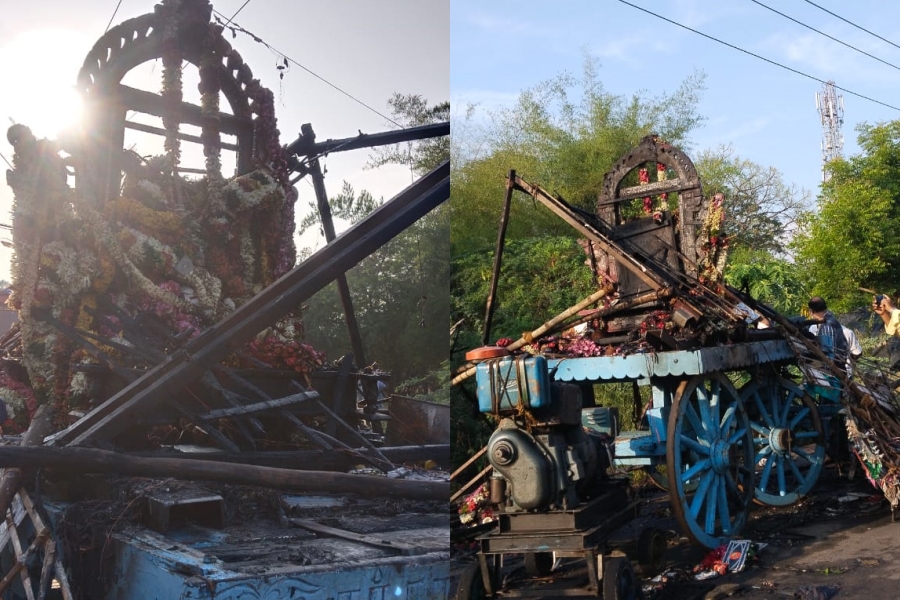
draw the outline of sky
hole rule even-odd
[[[627,97],[644,90],[650,97],[673,93],[685,79],[700,71],[707,77],[698,110],[707,121],[691,135],[689,155],[728,145],[738,157],[780,170],[785,182],[816,194],[822,179],[822,125],[815,100],[825,81],[895,108],[891,108],[837,89],[844,101],[843,156],[858,154],[856,125],[863,123],[875,124],[900,118],[900,100],[895,92],[900,86],[900,47],[893,21],[894,4],[888,1],[768,0],[761,4],[750,0],[673,0],[667,1],[627,0],[637,6],[814,78],[794,73],[684,29],[617,0],[562,0],[555,2],[532,0],[499,0],[489,3],[472,0],[451,0],[451,96],[455,120],[464,106],[475,104],[475,119],[491,110],[513,105],[521,91],[565,72],[580,76],[586,54],[600,63],[599,78],[606,92]],[[769,10],[764,5],[884,61],[879,62]],[[893,43],[885,42],[820,9],[823,8]]]
[[[295,141],[303,123],[311,123],[320,141],[396,129],[387,119],[390,115],[387,101],[393,93],[420,94],[432,105],[449,100],[449,0],[317,0],[301,2],[290,0],[221,0],[213,3],[213,9],[241,26],[314,74],[292,63],[280,80],[282,57],[245,34],[227,38],[259,80],[275,94],[275,109],[283,145]],[[0,28],[0,130],[5,131],[12,121],[30,126],[38,137],[56,138],[60,130],[77,121],[79,99],[72,89],[86,54],[109,26],[153,11],[153,0],[43,0],[5,3]],[[324,160],[327,192],[337,195],[346,179],[358,191],[365,189],[387,200],[413,182],[409,170],[397,165],[365,170],[370,154],[366,149],[332,154]],[[158,93],[162,66],[147,62],[124,79],[123,83]],[[0,224],[11,224],[12,190],[0,178]],[[298,182],[298,222],[315,197],[311,185],[305,180]],[[11,250],[0,246],[0,279],[8,279]],[[13,151],[4,134],[0,139],[0,154],[11,162]],[[305,236],[301,243],[321,247],[325,241]],[[191,100],[185,75],[185,100]],[[202,166],[202,158],[186,165],[182,166]],[[6,230],[0,229],[0,239],[9,237]]]

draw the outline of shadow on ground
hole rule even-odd
[[[858,473],[852,481],[835,468],[826,466],[812,493],[798,503],[787,507],[755,507],[741,537],[762,546],[741,573],[731,573],[701,581],[696,580],[694,571],[707,554],[706,550],[691,545],[678,529],[669,507],[668,495],[650,486],[639,490],[642,501],[641,514],[615,534],[613,544],[630,556],[635,566],[634,547],[640,532],[651,526],[665,530],[668,541],[665,568],[655,573],[637,573],[643,598],[647,600],[717,600],[727,598],[754,599],[759,598],[813,600],[886,600],[900,597],[900,523],[893,521],[890,506],[881,494]],[[526,579],[521,558],[511,558],[503,571],[508,590],[537,590],[541,598],[559,597],[559,591],[583,584],[586,580],[585,561],[558,561],[549,577],[533,580]],[[451,572],[455,580],[475,559],[474,545],[459,542],[452,549]]]

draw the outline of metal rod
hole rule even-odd
[[[445,122],[371,134],[364,134],[360,132],[358,136],[315,143],[303,133],[285,149],[289,155],[308,156],[320,154],[386,145],[413,140],[444,136],[450,134],[450,122]]]
[[[516,175],[515,170],[510,170],[507,179],[505,199],[498,234],[495,252],[490,289],[487,299],[482,341],[483,345],[487,346],[489,342],[498,283],[502,261],[502,257],[510,211],[511,201]]]
[[[366,365],[366,360],[361,336],[353,305],[348,282],[344,273],[339,273],[336,278],[339,294],[343,309],[351,345],[357,366],[362,367]],[[327,242],[331,243],[336,237],[332,216],[324,182],[324,176],[318,159],[314,159],[310,162],[309,171],[317,200],[317,204]]]

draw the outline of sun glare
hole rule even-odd
[[[4,83],[4,92],[0,96],[0,132],[13,122],[23,124],[31,128],[36,136],[55,138],[62,132],[76,125],[81,115],[81,99],[74,87],[79,69],[90,46],[88,37],[69,30],[45,30],[25,32],[0,46],[0,78]]]

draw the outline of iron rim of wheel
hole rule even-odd
[[[755,489],[753,465],[753,433],[746,408],[733,384],[721,373],[694,376],[680,385],[674,397],[668,424],[667,439],[667,472],[669,479],[669,491],[673,514],[682,530],[693,543],[709,548],[718,547],[739,534],[747,521]]]
[[[602,600],[635,600],[637,596],[637,579],[633,568],[629,560],[624,557],[611,557],[604,560],[602,585],[603,591]]]
[[[757,474],[754,499],[757,503],[768,506],[786,506],[794,503],[810,492],[820,476],[825,460],[826,448],[824,427],[815,401],[791,380],[779,377],[766,377],[759,380],[755,379],[741,389],[741,397],[748,409],[754,434],[754,463]]]

